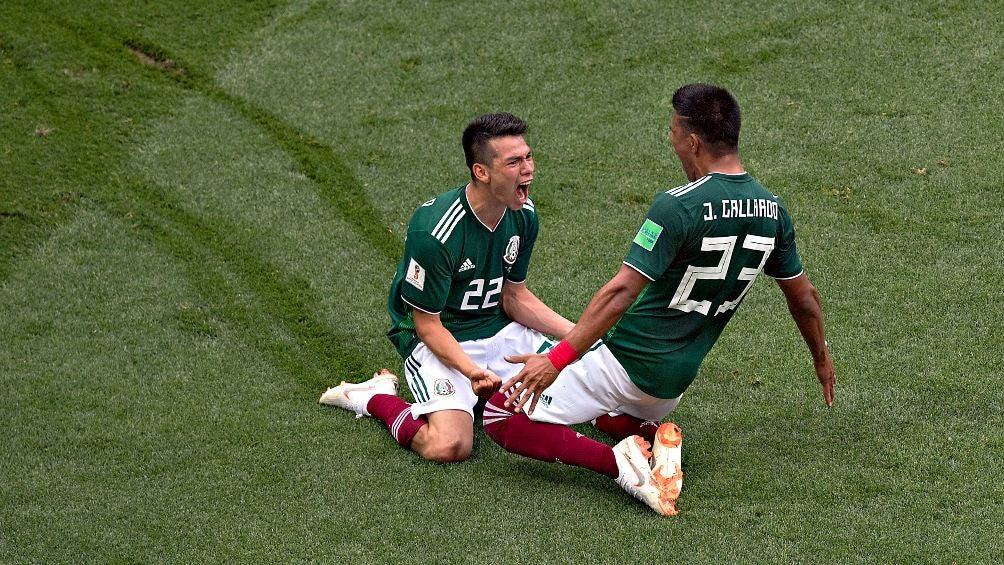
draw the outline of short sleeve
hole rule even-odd
[[[676,197],[664,193],[657,196],[632,242],[624,263],[638,271],[647,278],[654,281],[660,277],[670,266],[680,249],[684,240],[686,227],[685,215],[682,205]]]
[[[518,254],[514,263],[505,278],[510,281],[519,283],[525,281],[528,275],[529,264],[539,229],[539,218],[535,212],[529,212],[524,215],[526,222],[520,238],[518,249]]]
[[[428,232],[416,231],[408,234],[405,244],[404,261],[407,266],[401,289],[401,298],[412,306],[428,313],[439,313],[444,309],[448,296],[453,268],[450,257],[444,245]]]
[[[779,202],[778,228],[775,247],[765,263],[763,272],[768,276],[777,279],[784,279],[793,278],[803,273],[803,267],[798,254],[795,239],[793,223],[785,207]]]

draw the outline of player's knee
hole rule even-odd
[[[473,429],[468,431],[456,429],[452,427],[430,427],[426,428],[426,433],[416,451],[424,458],[428,460],[447,463],[464,461],[470,457],[473,447]]]
[[[445,463],[458,462],[464,461],[470,457],[473,448],[472,441],[467,441],[463,438],[454,436],[450,437],[441,437],[429,445],[426,451],[423,455],[428,460]]]

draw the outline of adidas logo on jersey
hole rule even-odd
[[[475,267],[474,263],[469,259],[471,258],[466,258],[458,270],[458,273],[464,272],[468,270],[474,269]]]

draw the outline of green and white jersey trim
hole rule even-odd
[[[631,268],[637,272],[650,281],[656,280],[644,272],[639,268],[627,261],[623,261],[622,263],[627,266]]]
[[[430,311],[423,308],[412,303],[402,296],[401,300],[407,304],[413,309],[418,310],[427,314],[434,315],[440,314],[443,311]]]
[[[454,231],[456,227],[466,214],[466,212],[461,203],[458,197],[449,208],[432,231],[432,236],[444,244],[447,241]]]
[[[699,187],[713,177],[709,175],[696,180],[681,186],[665,191],[668,194],[679,197],[688,193]]]
[[[779,281],[787,280],[791,280],[797,278],[803,274],[805,270],[801,271],[797,274],[792,276],[784,277],[773,277],[765,272],[764,274],[769,277]]]
[[[393,324],[388,336],[403,356],[409,354],[418,342],[412,313],[418,311],[440,316],[443,325],[459,341],[478,339],[492,335],[510,321],[500,306],[501,293],[505,282],[525,282],[530,259],[539,228],[539,222],[533,204],[529,202],[520,210],[505,210],[497,224],[488,227],[474,212],[467,198],[467,186],[461,186],[446,192],[420,206],[411,217],[402,257],[388,295],[388,308]]]

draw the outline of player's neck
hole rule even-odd
[[[505,212],[506,206],[496,201],[491,196],[488,188],[472,181],[465,187],[465,193],[469,204],[473,212],[477,218],[489,231],[493,231],[498,225]]]
[[[708,156],[698,162],[698,169],[702,176],[712,173],[735,174],[741,174],[746,171],[739,158],[739,154],[733,153],[718,157]]]

